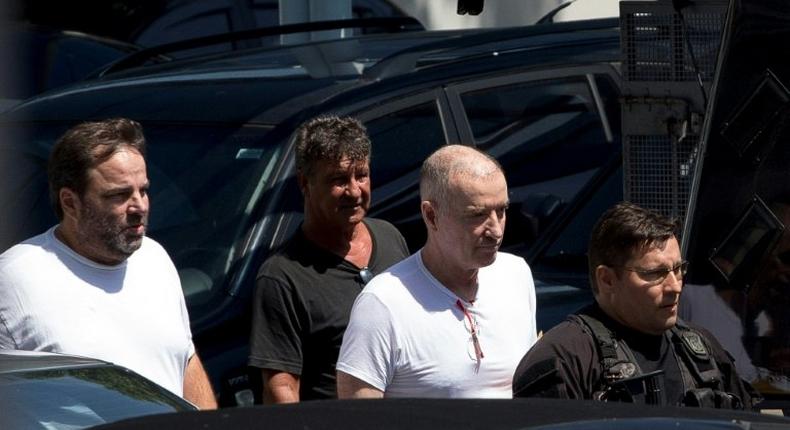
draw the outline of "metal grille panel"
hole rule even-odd
[[[718,53],[729,2],[725,0],[696,0],[682,9],[682,15],[676,11],[671,0],[645,1],[625,1],[620,2],[622,69],[625,81],[622,116],[623,131],[624,189],[625,199],[663,214],[684,221],[698,156],[698,145],[706,108],[706,94],[714,77]]]
[[[680,15],[674,12],[670,5],[656,3],[652,5],[641,5],[640,10],[628,10],[624,7],[621,17],[621,24],[624,59],[624,76],[627,81],[697,81],[696,73],[691,55],[687,49],[690,44],[703,81],[711,81],[715,70],[718,47],[726,11],[697,13],[692,12],[684,13],[686,24],[685,30]],[[687,32],[688,42],[684,39],[684,31]]]
[[[626,200],[656,211],[668,217],[684,220],[690,194],[690,189],[697,158],[697,149],[698,137],[690,136],[679,143],[674,143],[670,136],[652,135],[634,135],[626,137],[625,166]]]

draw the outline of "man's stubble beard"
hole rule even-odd
[[[111,254],[124,260],[129,257],[141,247],[144,235],[130,239],[122,231],[131,224],[136,224],[142,222],[147,228],[148,216],[138,215],[127,215],[124,223],[120,225],[116,223],[115,218],[111,213],[101,217],[89,203],[83,206],[81,217],[84,223],[83,227],[79,229],[80,240],[84,243],[98,243],[103,249]]]

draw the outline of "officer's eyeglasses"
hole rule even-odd
[[[622,269],[634,272],[643,280],[653,285],[662,283],[672,272],[677,280],[682,280],[686,274],[688,269],[689,261],[683,261],[670,268],[642,269],[644,268],[621,266]]]
[[[363,284],[367,284],[373,277],[373,273],[369,270],[367,266],[360,269],[360,270],[358,274]]]

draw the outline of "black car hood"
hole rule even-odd
[[[476,399],[385,399],[381,400],[337,400],[306,402],[301,404],[266,406],[187,413],[169,414],[137,418],[97,427],[96,429],[118,430],[143,428],[200,429],[369,429],[417,430],[426,429],[519,429],[576,422],[589,424],[593,421],[600,420],[593,428],[607,427],[613,420],[632,419],[644,424],[662,422],[666,420],[649,420],[655,418],[668,418],[672,423],[689,420],[699,423],[723,425],[717,428],[729,428],[733,421],[750,423],[751,428],[790,428],[790,419],[753,413],[691,408],[657,407],[589,401],[538,399],[488,400]]]

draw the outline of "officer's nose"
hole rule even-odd
[[[664,287],[667,292],[673,292],[678,294],[682,291],[683,279],[682,274],[675,271],[671,271],[667,276],[664,282]]]

